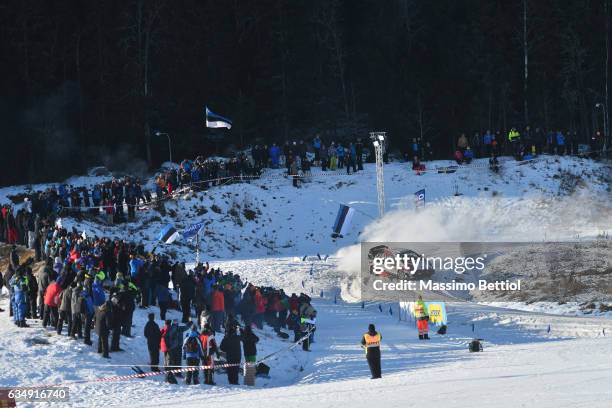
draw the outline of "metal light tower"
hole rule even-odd
[[[379,216],[381,219],[384,215],[385,209],[384,176],[383,163],[383,155],[385,147],[386,132],[370,132],[370,138],[372,141],[375,151],[376,165],[377,187]]]
[[[171,163],[172,161],[172,152],[171,139],[169,133],[157,131],[155,134],[157,136],[167,136],[168,141],[169,155],[169,159]]]

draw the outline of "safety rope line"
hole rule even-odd
[[[26,388],[36,388],[59,387],[69,385],[106,382],[123,381],[138,378],[142,378],[168,374],[187,372],[199,370],[218,369],[239,366],[242,364],[238,363],[234,363],[232,364],[211,365],[203,366],[190,366],[186,368],[158,371],[153,371],[148,373],[125,375],[121,375],[106,377],[70,381],[59,383],[60,384],[54,383],[31,385],[27,385],[14,387],[10,387],[11,389]],[[133,367],[136,365],[132,365],[129,367]]]
[[[2,387],[11,389],[28,388],[39,388],[58,387],[72,385],[91,383],[99,383],[121,381],[132,380],[132,379],[152,377],[154,376],[203,370],[217,369],[233,367],[239,367],[247,365],[256,365],[282,352],[291,350],[308,338],[314,329],[310,328],[304,336],[290,346],[270,354],[260,359],[254,363],[229,363],[217,365],[213,364],[204,366],[203,365],[193,366],[168,366],[171,367],[182,367],[177,369],[158,371],[154,371],[140,374],[120,375],[99,378],[78,380],[64,382],[57,384],[53,383],[18,386],[14,387]],[[125,367],[136,367],[137,365],[133,364]],[[105,365],[109,367],[114,365]],[[150,367],[150,364],[145,365]]]
[[[290,350],[303,342],[314,330],[308,330],[305,335],[296,342],[287,347],[283,349],[278,350],[264,357],[255,363],[260,363],[281,352]],[[131,364],[87,364],[88,366],[101,367],[126,367],[130,368],[135,366],[138,367],[151,366],[151,363],[144,363],[138,364],[135,363]],[[164,368],[181,368],[192,367],[194,366],[178,365],[164,365]]]
[[[266,361],[270,359],[274,356],[279,354],[283,352],[291,350],[299,345],[309,338],[311,334],[314,330],[314,327],[311,327],[310,329],[306,331],[304,336],[302,337],[296,342],[285,348],[269,354],[258,360],[257,363],[258,364],[262,362]]]

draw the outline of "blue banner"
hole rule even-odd
[[[425,205],[425,189],[424,189],[417,191],[415,194],[415,205],[417,208]]]
[[[184,238],[189,239],[196,236],[204,226],[204,225],[203,221],[199,223],[193,224],[187,227],[183,230],[181,234]]]

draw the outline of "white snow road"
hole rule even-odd
[[[612,340],[602,332],[612,333],[612,320],[602,316],[597,318],[558,316],[504,309],[486,305],[458,303],[448,305],[449,330],[446,336],[432,335],[431,341],[419,341],[412,322],[398,321],[396,305],[392,306],[393,315],[388,314],[390,305],[366,304],[364,309],[357,303],[333,302],[338,277],[335,272],[335,260],[311,263],[295,258],[268,258],[255,260],[214,263],[224,270],[233,270],[256,284],[284,287],[289,293],[303,291],[312,294],[318,313],[317,330],[311,352],[307,353],[298,348],[278,354],[276,358],[266,363],[271,366],[270,379],[257,378],[256,387],[229,386],[224,375],[216,375],[217,387],[165,384],[161,376],[106,383],[92,381],[99,378],[132,373],[127,365],[136,364],[146,370],[147,352],[142,332],[147,310],[137,310],[134,321],[133,338],[121,340],[122,353],[112,353],[111,366],[96,354],[94,349],[41,328],[37,321],[30,321],[32,328],[19,330],[10,321],[7,312],[0,313],[0,386],[28,385],[88,380],[93,382],[70,386],[71,401],[56,406],[88,407],[92,406],[123,407],[181,406],[186,408],[219,402],[223,407],[250,406],[260,403],[296,407],[329,407],[370,404],[387,407],[436,406],[461,407],[609,407],[612,391],[609,386],[612,375]],[[372,381],[359,341],[369,323],[374,323],[383,335],[382,354],[383,379]],[[259,357],[286,348],[291,344],[277,338],[269,327],[256,333],[260,336]],[[484,338],[484,353],[468,353],[467,345],[473,337]],[[5,296],[0,303],[0,308],[9,309]],[[170,317],[178,317],[177,312],[171,310]],[[37,339],[50,344],[36,344]],[[320,290],[326,297],[319,299]]]
[[[471,337],[471,324],[459,324],[462,318],[478,316],[484,308],[465,304],[453,308],[449,318],[459,323],[457,330],[451,329],[448,336],[433,335],[430,341],[419,341],[411,324],[397,321],[395,317],[378,311],[378,307],[372,304],[363,311],[359,305],[336,304],[320,301],[317,306],[321,310],[315,344],[311,353],[312,366],[306,367],[300,380],[292,386],[248,389],[232,389],[222,394],[205,392],[200,395],[135,403],[143,407],[178,405],[185,407],[195,407],[216,402],[227,408],[250,406],[256,402],[274,406],[319,407],[362,406],[366,404],[387,407],[438,406],[459,407],[609,407],[612,394],[609,384],[612,379],[612,342],[609,338],[565,339],[541,337],[512,324],[498,331],[500,324],[489,316],[475,320],[480,334],[493,334],[493,344],[486,340],[484,353],[468,353],[467,344]],[[382,355],[383,379],[370,381],[367,365],[358,341],[370,321],[375,323],[383,336]],[[579,325],[582,318],[564,318]]]

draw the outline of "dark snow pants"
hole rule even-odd
[[[380,349],[376,347],[372,347],[367,350],[367,354],[366,356],[367,360],[371,373],[373,379],[377,378],[381,378],[381,362]]]

